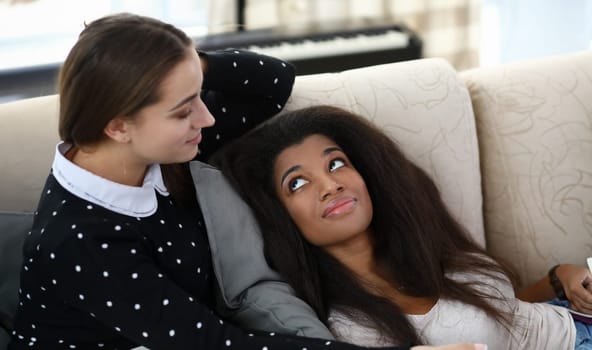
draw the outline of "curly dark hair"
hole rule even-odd
[[[449,213],[434,182],[423,170],[406,158],[394,141],[369,120],[339,108],[328,106],[314,106],[276,116],[241,138],[229,144],[212,158],[212,162],[221,169],[230,182],[252,208],[261,228],[266,258],[271,267],[280,272],[302,299],[309,303],[323,322],[327,323],[330,309],[336,309],[378,329],[392,341],[419,344],[422,340],[398,305],[390,300],[370,291],[350,270],[322,249],[306,241],[278,198],[273,179],[273,168],[278,154],[288,147],[302,142],[309,135],[320,134],[334,141],[344,152],[365,181],[374,209],[371,226],[374,260],[387,270],[388,282],[410,296],[454,299],[478,307],[508,327],[512,316],[498,309],[492,301],[495,297],[478,288],[478,281],[460,282],[448,277],[445,272],[478,272],[491,279],[514,278],[511,270],[491,256],[472,240],[464,228]]]

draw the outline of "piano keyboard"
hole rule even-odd
[[[246,49],[264,54],[281,58],[294,64],[299,75],[336,71],[370,65],[420,58],[421,54],[421,41],[414,33],[403,27],[390,24],[375,25],[345,24],[335,24],[311,26],[303,30],[296,28],[278,28],[226,33],[210,35],[197,40],[197,47],[201,50],[212,50],[234,48]]]
[[[403,48],[408,46],[410,36],[403,32],[393,30],[389,30],[379,35],[370,35],[358,34],[354,36],[343,37],[338,35],[330,39],[317,40],[309,39],[305,39],[300,42],[282,42],[275,45],[264,46],[254,45],[250,45],[246,48],[253,51],[259,52],[266,55],[278,57],[287,61],[310,59],[325,57],[346,55],[365,52],[389,50],[395,48]]]

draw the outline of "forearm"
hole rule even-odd
[[[200,57],[205,68],[204,81],[201,97],[211,113],[216,119],[215,126],[202,130],[203,139],[200,148],[200,154],[197,159],[204,161],[212,154],[226,143],[240,136],[267,119],[281,111],[291,93],[295,77],[294,68],[288,63],[272,57],[261,55],[247,51],[226,50],[206,53],[201,53]]]
[[[521,289],[516,292],[516,297],[524,301],[531,302],[542,302],[547,301],[555,297],[555,294],[549,280],[547,275],[536,282]]]
[[[203,90],[220,92],[226,95],[244,95],[256,98],[270,99],[276,101],[286,101],[290,95],[295,78],[295,69],[290,63],[274,57],[259,54],[251,51],[241,50],[222,50],[209,52],[199,52],[204,72]]]
[[[557,266],[554,274],[558,280],[558,284],[557,292],[553,287],[549,275],[542,278],[533,284],[526,287],[516,292],[516,295],[519,299],[530,302],[540,302],[549,300],[556,297],[568,298],[572,303],[574,297],[578,294],[582,294],[581,298],[587,299],[592,297],[586,290],[586,286],[584,284],[588,285],[589,272],[585,267],[569,264],[562,264]]]

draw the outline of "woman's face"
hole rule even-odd
[[[143,162],[147,164],[158,163],[176,163],[189,161],[197,155],[199,144],[202,138],[201,132],[203,128],[214,125],[214,119],[201,99],[200,95],[203,79],[203,75],[199,57],[193,48],[188,48],[187,57],[171,70],[160,86],[160,100],[156,103],[143,108],[133,120],[129,122],[131,144],[133,148],[133,153]]]
[[[306,240],[314,245],[322,247],[330,252],[334,249],[340,249],[361,239],[367,240],[367,233],[373,214],[373,207],[364,180],[350,162],[347,156],[335,142],[324,136],[315,134],[307,137],[301,143],[287,148],[279,154],[274,165],[274,183],[278,197],[286,208]]]

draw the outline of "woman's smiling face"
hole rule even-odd
[[[274,166],[274,183],[278,197],[287,210],[306,240],[329,251],[346,246],[361,236],[366,237],[373,213],[372,203],[364,180],[338,145],[327,137],[316,134],[307,137],[300,143],[287,148],[277,156]]]

